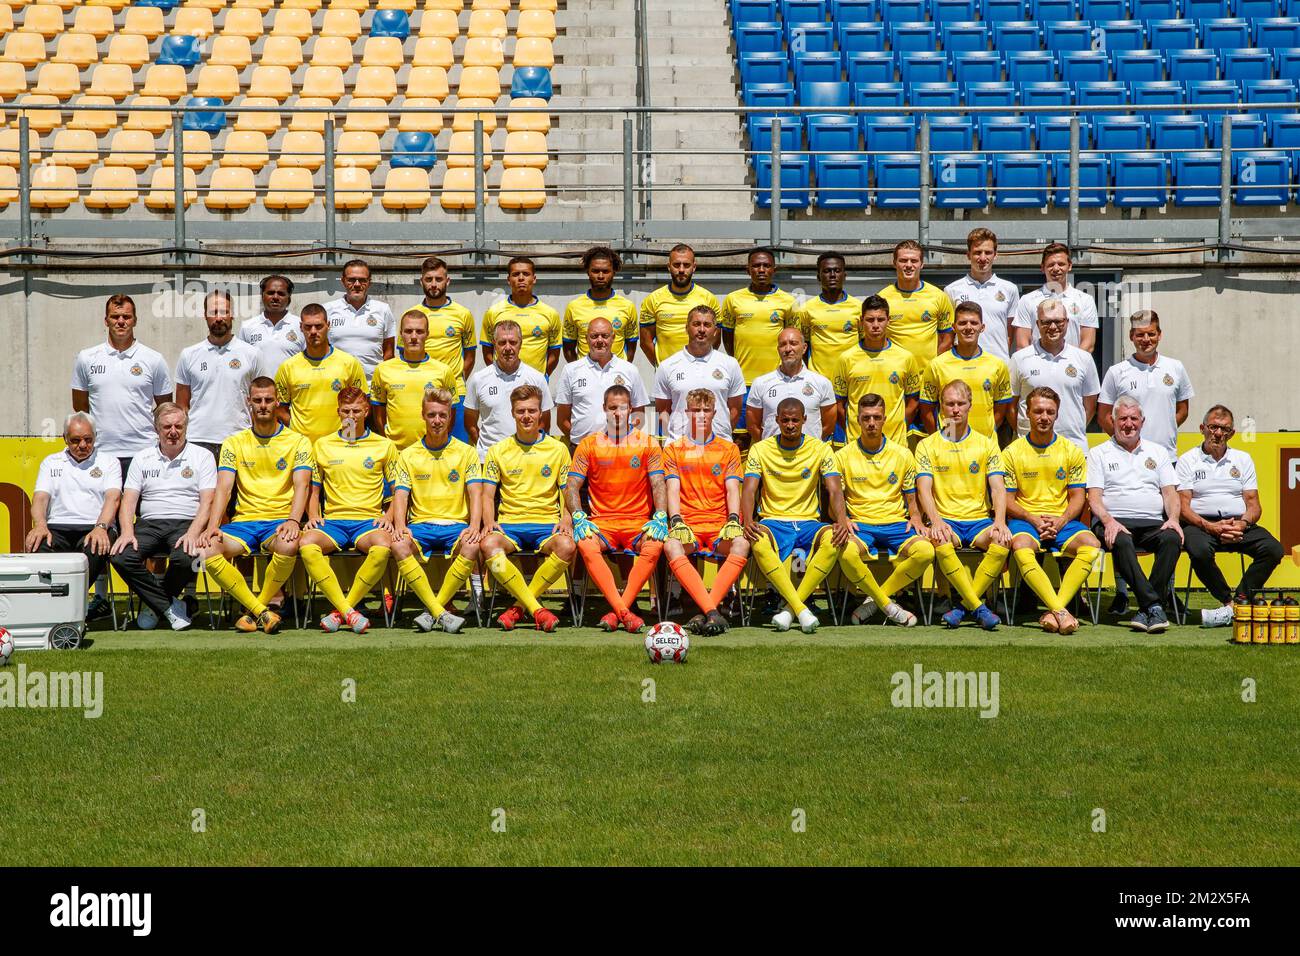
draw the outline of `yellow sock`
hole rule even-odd
[[[437,602],[444,607],[454,596],[458,592],[474,569],[474,563],[457,553],[451,564],[436,597]]]
[[[760,569],[768,580],[786,602],[793,614],[797,615],[806,609],[806,605],[801,601],[771,540],[763,533],[753,545],[752,552]]]
[[[804,576],[797,591],[798,600],[805,602],[822,583],[839,562],[839,552],[832,543],[830,531],[823,533],[808,562]],[[851,543],[844,550],[856,550]]]
[[[966,610],[973,611],[980,606],[981,602],[978,592],[975,591],[970,574],[960,560],[952,544],[943,544],[936,548],[936,555],[941,571],[958,593]]]
[[[300,547],[300,557],[310,577],[324,596],[339,613],[345,616],[353,610],[353,606],[346,600],[336,576],[319,545],[310,544]]]
[[[266,604],[279,592],[285,583],[292,575],[297,559],[296,555],[284,555],[272,552],[265,571],[262,590],[258,597],[259,602]]]
[[[546,556],[535,572],[530,583],[530,590],[533,595],[538,598],[542,597],[555,581],[559,580],[568,569],[568,563],[553,554]]]
[[[510,561],[503,552],[494,555],[488,559],[487,566],[489,571],[529,614],[533,614],[540,606],[518,569]]]
[[[864,556],[851,541],[839,557],[840,566],[852,584],[871,598],[882,611],[890,602],[889,596],[881,587],[874,577]]]
[[[976,569],[972,580],[974,591],[981,599],[993,581],[1002,575],[1009,549],[995,543],[990,543],[984,557]]]
[[[410,589],[414,592],[428,611],[436,618],[440,617],[446,610],[434,594],[427,576],[417,558],[412,555],[404,559],[397,564],[397,572]]]
[[[1063,575],[1059,596],[1062,606],[1067,606],[1090,576],[1092,568],[1101,550],[1090,546],[1081,546]]]
[[[890,597],[908,586],[917,579],[934,563],[935,549],[929,541],[921,538],[915,538],[908,546],[908,555],[897,560],[891,574],[881,586],[881,590]]]
[[[206,559],[205,566],[208,573],[220,586],[224,590],[255,616],[259,615],[267,609],[265,604],[260,601],[253,595],[241,573],[222,556],[217,555]]]
[[[1037,562],[1034,548],[1019,548],[1014,551],[1014,559],[1022,578],[1048,610],[1057,611],[1064,609],[1051,585],[1047,574]]]
[[[390,549],[373,545],[368,551],[364,560],[357,572],[351,587],[346,597],[347,603],[354,606],[370,593],[383,576],[390,554]]]

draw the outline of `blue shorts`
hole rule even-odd
[[[425,557],[445,555],[451,553],[458,541],[460,534],[469,526],[464,523],[444,523],[418,522],[407,526],[412,537],[420,547]]]
[[[746,422],[747,420],[748,398],[750,390],[750,386],[746,386],[741,396],[741,411],[737,422],[733,429],[733,434],[738,434],[747,432]]]
[[[1054,553],[1059,553],[1077,534],[1090,531],[1085,525],[1076,520],[1071,520],[1063,525],[1054,539],[1046,547]],[[1022,534],[1030,536],[1042,546],[1038,533],[1032,524],[1022,519],[1009,519],[1007,523],[1013,537]]]
[[[841,424],[837,421],[830,440],[834,443],[838,443],[842,445],[847,443],[847,437],[845,424]]]
[[[354,547],[359,540],[367,534],[375,530],[376,519],[334,519],[324,521],[316,530],[328,537],[336,546],[340,550],[346,550]]]
[[[944,518],[947,524],[959,538],[961,547],[966,548],[972,547],[973,542],[980,534],[993,525],[993,519],[985,518],[966,521],[953,520]]]
[[[458,397],[456,402],[452,407],[454,418],[452,425],[449,431],[451,436],[461,441],[472,445],[464,423],[464,395]]]
[[[855,523],[857,535],[867,546],[870,552],[877,555],[883,550],[891,554],[897,554],[908,541],[919,536],[906,521],[882,524]]]
[[[275,535],[282,521],[278,520],[255,520],[232,522],[220,527],[221,533],[226,536],[233,537],[243,543],[246,554],[255,552],[260,549],[265,550],[265,546]]]
[[[801,549],[806,553],[810,552],[817,534],[829,525],[816,520],[788,521],[773,519],[762,519],[759,524],[771,531],[777,547],[780,558],[784,563],[795,549]]]
[[[518,550],[536,552],[554,535],[554,523],[502,523],[500,527],[507,538],[515,545]]]

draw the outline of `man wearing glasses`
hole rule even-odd
[[[1016,414],[1019,435],[1028,435],[1029,419],[1026,407],[1027,396],[1037,387],[1051,387],[1061,398],[1055,432],[1076,444],[1087,455],[1089,448],[1085,433],[1096,409],[1100,383],[1092,355],[1080,348],[1066,343],[1068,318],[1065,305],[1058,299],[1042,299],[1037,308],[1038,341],[1018,350],[1012,357],[1010,376],[1012,393],[1016,400]]]

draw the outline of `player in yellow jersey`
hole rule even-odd
[[[748,286],[728,294],[723,301],[719,317],[725,349],[739,362],[748,389],[757,377],[775,370],[781,362],[777,352],[778,337],[783,329],[797,324],[795,317],[797,305],[793,295],[776,287],[773,281],[775,270],[775,257],[773,251],[758,247],[748,254],[747,265],[750,281]]]
[[[904,240],[895,246],[892,259],[897,279],[878,293],[890,302],[893,324],[891,335],[896,343],[917,355],[924,364],[951,347],[953,339],[952,323],[953,306],[944,289],[922,281],[923,249],[916,240]]]
[[[801,328],[809,350],[808,367],[833,382],[838,361],[842,354],[858,343],[858,324],[862,306],[861,301],[845,293],[846,272],[844,256],[836,252],[825,252],[818,256],[816,267],[820,291],[817,297],[807,300],[795,311],[795,323]],[[847,440],[842,422],[837,424],[831,440],[836,446]]]
[[[892,341],[892,318],[887,300],[873,295],[862,301],[859,328],[861,337],[856,346],[842,353],[833,369],[832,382],[838,404],[837,415],[840,429],[849,442],[857,438],[859,427],[856,414],[850,414],[848,409],[857,409],[859,398],[868,393],[880,394],[886,401],[885,435],[892,442],[907,446],[908,427],[915,417],[921,385],[922,365],[915,356]]]
[[[367,630],[370,622],[354,608],[382,577],[392,548],[392,527],[382,506],[392,489],[397,473],[398,450],[392,441],[365,428],[367,401],[361,390],[350,386],[338,395],[341,430],[318,439],[313,446],[314,469],[308,521],[299,553],[310,577],[335,609],[321,619],[321,629],[333,633],[345,624],[359,635]],[[325,555],[351,547],[366,555],[346,597]]]
[[[309,440],[279,423],[275,382],[264,376],[251,381],[247,401],[252,425],[224,440],[219,454],[217,484],[209,525],[200,541],[205,572],[248,611],[236,623],[237,631],[275,633],[281,617],[267,606],[292,573],[299,550],[313,464]],[[231,559],[259,550],[270,555],[261,593],[255,597]],[[233,494],[238,496],[234,521],[220,526]]]
[[[1049,610],[1039,619],[1043,630],[1065,634],[1073,633],[1080,624],[1066,608],[1087,579],[1100,552],[1100,542],[1079,519],[1086,499],[1087,460],[1077,445],[1055,434],[1054,429],[1060,403],[1059,394],[1049,387],[1037,387],[1026,398],[1030,428],[1029,435],[1017,439],[1000,454],[1006,473],[1008,527],[1012,534],[1013,556],[1023,579]],[[1060,591],[1053,590],[1049,579],[1036,560],[1039,547],[1073,558],[1061,577]]]
[[[971,401],[970,387],[960,380],[949,383],[939,396],[944,427],[921,441],[916,450],[918,500],[928,522],[927,535],[934,546],[939,566],[962,600],[942,617],[946,627],[958,627],[969,610],[982,628],[993,631],[1000,623],[998,616],[982,602],[982,594],[1001,573],[1006,563],[1011,537],[1005,521],[1006,496],[1004,474],[996,441],[969,428],[968,419]],[[958,546],[986,551],[973,577],[963,565],[955,550]]]
[[[562,339],[563,353],[567,362],[574,362],[588,354],[587,330],[594,319],[605,319],[611,324],[614,336],[612,352],[617,357],[633,361],[638,344],[639,330],[637,308],[631,301],[614,290],[613,285],[622,260],[615,251],[604,245],[588,248],[581,260],[590,285],[586,293],[571,300],[566,307],[562,325]]]
[[[1012,394],[1008,366],[999,358],[984,351],[978,343],[984,328],[982,308],[976,301],[966,301],[956,307],[954,321],[956,340],[951,349],[942,353],[930,362],[923,372],[919,410],[922,428],[930,433],[937,429],[936,413],[939,393],[950,381],[961,379],[971,388],[974,399],[969,421],[973,429],[996,440],[998,431],[1011,416],[1015,400]]]
[[[541,301],[533,292],[536,281],[535,263],[528,257],[517,256],[510,259],[507,265],[507,279],[511,294],[489,307],[483,317],[480,339],[485,364],[491,365],[494,359],[493,329],[499,320],[508,319],[517,323],[522,331],[523,341],[520,352],[522,361],[547,376],[553,372],[559,360],[561,345],[561,317],[555,309]]]
[[[773,587],[787,603],[771,620],[777,631],[788,630],[796,616],[804,634],[816,631],[820,622],[804,603],[839,561],[840,553],[855,533],[846,512],[839,473],[829,444],[804,434],[806,412],[800,400],[791,397],[778,404],[776,417],[779,433],[752,446],[746,463],[741,512],[746,537],[751,543],[755,561]],[[810,556],[799,588],[795,589],[783,564],[797,547]],[[829,527],[820,520],[819,487],[825,484],[834,525]]]
[[[457,373],[427,353],[428,321],[426,313],[412,308],[402,315],[399,329],[400,353],[376,367],[371,383],[371,406],[375,430],[391,439],[400,450],[418,441],[426,432],[420,401],[429,389],[444,388],[455,391]]]
[[[685,244],[678,244],[671,249],[668,257],[669,283],[650,292],[641,303],[639,324],[641,347],[652,365],[656,366],[685,347],[687,342],[687,319],[691,311],[698,306],[708,306],[716,316],[720,310],[719,303],[711,292],[695,284],[696,258],[692,248]],[[720,339],[714,342],[715,349],[720,343]]]
[[[558,625],[558,618],[537,600],[571,567],[576,551],[572,519],[561,493],[572,462],[564,443],[542,432],[541,389],[535,385],[521,385],[510,392],[511,412],[516,424],[515,434],[489,447],[484,463],[481,494],[483,527],[487,532],[481,545],[489,572],[519,601],[498,618],[504,630],[513,630],[527,610],[539,631],[552,632]],[[536,552],[544,558],[529,583],[507,557],[518,550]],[[500,494],[499,508],[495,497]]]
[[[279,420],[311,441],[339,430],[337,396],[344,388],[355,387],[365,392],[368,386],[363,368],[356,358],[330,345],[328,320],[323,306],[310,304],[302,308],[300,324],[305,343],[305,350],[284,361],[276,373],[275,384],[280,405]]]
[[[437,388],[422,393],[421,408],[426,431],[420,440],[403,450],[398,459],[396,483],[388,517],[393,527],[392,556],[398,560],[397,571],[427,609],[414,620],[418,630],[426,632],[439,628],[451,634],[460,631],[466,620],[449,611],[447,605],[475,568],[482,536],[481,501],[474,485],[482,481],[477,451],[449,435],[455,397],[451,389]],[[434,591],[419,560],[450,553],[453,559],[437,595]]]
[[[456,393],[457,397],[451,435],[459,440],[469,442],[469,437],[464,425],[463,404],[466,390],[465,383],[475,367],[476,337],[474,317],[468,308],[451,300],[448,294],[451,278],[447,264],[439,257],[428,257],[421,264],[419,280],[424,299],[413,307],[425,313],[429,321],[429,337],[425,348],[431,356],[453,370],[457,375]]]

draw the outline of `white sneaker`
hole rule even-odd
[[[912,627],[918,624],[916,616],[895,602],[891,602],[885,609],[884,613],[887,619],[893,623],[906,627]]]
[[[144,605],[136,618],[136,627],[141,630],[153,630],[158,626],[159,620],[156,614],[148,605]]]
[[[850,618],[851,622],[855,625],[861,625],[866,623],[878,612],[878,607],[873,598],[867,597],[862,604],[851,613]]]
[[[191,627],[191,620],[188,615],[183,601],[175,599],[168,608],[165,615],[172,629],[178,631]]]
[[[1225,605],[1218,608],[1202,610],[1201,615],[1201,627],[1208,628],[1228,626],[1232,624],[1234,615],[1233,605]]]
[[[423,612],[414,619],[414,623],[418,631],[426,633],[433,631],[436,626],[436,622],[431,613],[427,611]]]
[[[777,631],[785,631],[789,630],[793,622],[793,617],[789,609],[783,609],[773,617],[771,623]]]
[[[810,634],[815,632],[818,628],[820,623],[817,617],[809,610],[806,607],[798,616],[800,627],[803,633]]]
[[[453,614],[449,612],[445,612],[439,617],[438,622],[444,632],[452,634],[457,633],[461,630],[466,622],[465,618]]]

